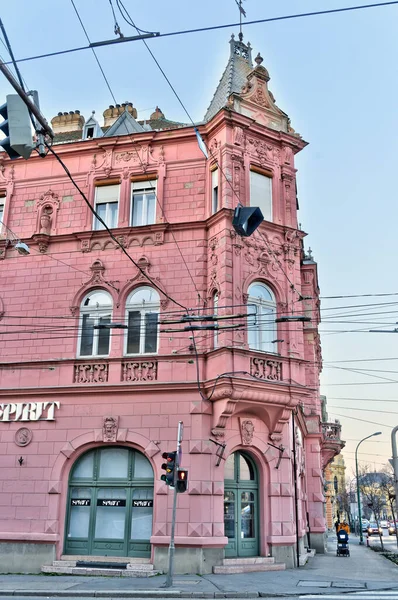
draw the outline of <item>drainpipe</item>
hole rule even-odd
[[[292,424],[293,446],[293,476],[294,484],[295,506],[295,511],[296,533],[296,552],[297,568],[301,567],[300,566],[299,561],[300,556],[299,539],[299,535],[298,526],[299,526],[298,519],[298,501],[297,478],[297,473],[296,450],[295,425],[294,411],[292,413]]]

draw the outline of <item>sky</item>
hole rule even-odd
[[[348,478],[353,478],[354,454],[358,441],[379,430],[383,434],[360,445],[359,463],[379,471],[391,455],[390,432],[398,422],[398,333],[374,333],[370,329],[393,330],[398,322],[397,243],[398,201],[396,188],[398,112],[398,46],[396,42],[398,5],[244,26],[244,40],[252,43],[254,56],[260,51],[271,77],[269,86],[279,107],[290,115],[293,127],[310,143],[296,158],[301,224],[318,265],[322,302],[321,334],[324,364],[320,391],[328,397],[329,420],[339,419],[343,427],[342,438],[347,441],[344,451]],[[150,46],[194,121],[202,120],[228,59],[230,34],[239,32],[236,27],[148,40]],[[103,112],[113,100],[90,50],[19,64],[28,88],[39,90],[41,108],[48,121],[60,111],[80,110],[87,120],[93,110],[101,124]],[[1,16],[17,59],[88,44],[70,0],[20,0],[16,3],[2,1]],[[140,119],[147,118],[157,104],[169,119],[187,122],[187,117],[141,41],[96,50],[117,102],[132,101]],[[123,1],[139,28],[162,33],[237,22],[240,18],[235,0],[179,0]],[[243,5],[249,20],[360,5],[364,0],[244,0]],[[114,39],[114,22],[109,0],[74,0],[91,41]],[[125,37],[136,33],[117,13],[117,20]],[[331,296],[394,293],[385,297],[330,298]],[[6,81],[0,78],[0,99],[12,91]],[[0,41],[0,56],[7,61],[7,51]],[[360,373],[346,369],[363,369]]]

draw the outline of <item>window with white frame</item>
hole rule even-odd
[[[79,351],[79,356],[108,356],[110,348],[110,329],[106,326],[111,323],[113,303],[110,294],[102,290],[94,290],[85,296],[81,304],[80,311],[80,328]]]
[[[276,304],[274,296],[271,290],[265,285],[259,282],[252,283],[248,290],[248,342],[250,349],[268,352],[275,352],[276,332],[276,325],[275,321],[276,315]]]
[[[250,206],[255,207],[259,207],[266,221],[272,221],[272,178],[266,175],[250,170]]]
[[[213,313],[215,317],[218,316],[219,295],[216,291],[213,296]],[[219,333],[217,329],[215,329],[214,332],[213,336],[213,341],[214,349],[218,348],[219,337]],[[216,321],[215,319],[214,324],[218,324],[218,323],[217,319]]]
[[[158,347],[158,319],[160,308],[160,298],[158,293],[153,288],[145,286],[135,289],[128,297],[126,303],[127,322],[128,326],[126,337],[125,354],[150,354],[157,353]]]
[[[1,228],[1,224],[4,220],[4,216],[5,200],[5,193],[0,191],[0,230]]]
[[[156,223],[155,222],[156,206],[156,180],[152,180],[148,181],[134,181],[132,185],[131,212],[130,222],[131,226],[142,226]]]
[[[98,214],[110,229],[118,227],[118,210],[120,190],[120,184],[111,185],[97,186],[95,192],[95,209]],[[94,230],[100,230],[104,229],[103,224],[96,218],[94,218]]]
[[[212,203],[212,214],[215,214],[219,209],[219,173],[217,168],[211,171],[211,183]]]

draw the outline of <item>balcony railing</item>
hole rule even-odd
[[[322,423],[322,432],[324,441],[336,441],[341,442],[341,425],[338,421],[331,423]]]

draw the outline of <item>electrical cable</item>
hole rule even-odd
[[[277,21],[316,16],[353,11],[362,10],[370,8],[386,7],[398,4],[398,0],[376,3],[372,4],[332,9],[321,11],[314,11],[306,13],[295,14],[263,19],[254,20],[245,22],[245,27],[258,24]],[[213,26],[162,33],[153,38],[155,39],[167,37],[212,31],[228,28],[232,28],[239,27],[240,23],[231,23]],[[90,45],[63,50],[17,59],[16,62],[24,62],[62,55],[65,54],[88,50],[92,49]],[[4,64],[12,64],[10,61]],[[150,34],[155,32],[146,32]],[[125,40],[127,42],[132,40]]]
[[[60,164],[71,181],[82,197],[89,209],[96,218],[104,227],[112,239],[126,256],[149,282],[163,295],[176,305],[187,311],[187,308],[164,291],[159,286],[131,256],[120,242],[114,235],[105,222],[91,205],[85,194],[74,180],[68,168],[54,149],[45,142],[47,147]]]
[[[391,425],[383,424],[376,422],[362,419],[357,417],[353,417],[346,415],[341,415],[332,411],[334,415],[335,415],[341,418],[346,418],[357,421],[362,422],[369,423],[373,425],[384,427],[391,429],[392,428]]]

